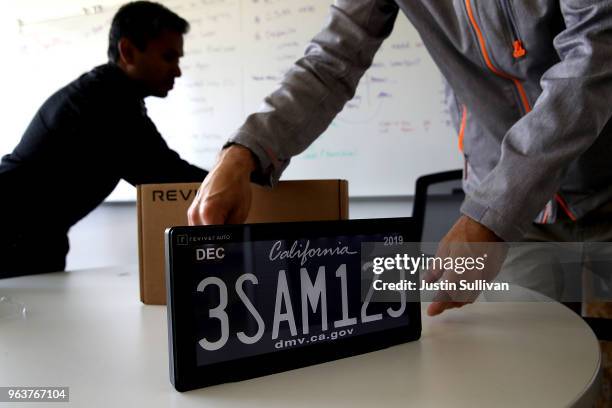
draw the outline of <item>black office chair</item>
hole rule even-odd
[[[465,196],[462,187],[462,170],[453,170],[422,176],[417,179],[413,208],[413,218],[415,219],[421,242],[436,243],[440,241],[460,216],[460,208]],[[581,316],[591,328],[599,340],[612,341],[612,320],[607,318],[587,317]],[[580,302],[563,303],[578,314],[581,315]]]
[[[453,225],[460,215],[459,209],[465,197],[462,187],[462,170],[453,170],[422,176],[417,179],[413,207],[413,217],[417,224],[421,242],[439,242]]]

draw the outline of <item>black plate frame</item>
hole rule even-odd
[[[364,235],[402,232],[405,242],[417,242],[418,231],[414,218],[383,218],[378,219],[252,224],[179,227],[168,228],[165,235],[166,243],[166,272],[168,329],[170,376],[171,382],[178,391],[182,392],[222,383],[239,381],[312,365],[382,349],[395,345],[419,339],[421,334],[421,323],[420,302],[407,302],[406,308],[412,326],[402,327],[339,339],[332,342],[321,343],[228,361],[200,367],[196,365],[195,349],[193,345],[196,340],[189,309],[190,304],[187,296],[177,296],[189,289],[185,287],[187,279],[183,279],[181,273],[173,273],[172,265],[174,236],[182,234],[231,234],[233,238],[229,242],[241,242],[246,235],[251,240],[293,239],[342,235]]]

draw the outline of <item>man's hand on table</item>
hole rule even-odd
[[[440,280],[458,283],[461,279],[471,282],[481,279],[490,282],[497,276],[505,258],[506,252],[505,245],[500,245],[503,241],[489,229],[483,225],[466,216],[462,215],[442,240],[439,245],[435,256],[443,258],[475,258],[484,256],[486,260],[484,269],[480,271],[474,270],[459,274],[451,270],[430,270],[423,279],[429,283]],[[439,315],[447,309],[458,308],[473,302],[479,295],[479,291],[456,290],[458,291],[438,291],[427,310],[429,316]]]

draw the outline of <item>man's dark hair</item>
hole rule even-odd
[[[189,26],[188,22],[167,8],[160,4],[147,1],[137,1],[122,5],[113,18],[109,34],[108,58],[112,62],[116,63],[119,59],[119,54],[118,43],[121,38],[128,38],[141,52],[145,49],[149,41],[156,38],[165,30],[182,34],[186,34],[189,30]]]

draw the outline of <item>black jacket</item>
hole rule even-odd
[[[182,160],[177,153],[169,148],[146,113],[142,95],[136,83],[129,79],[116,65],[106,64],[84,74],[51,96],[36,113],[21,140],[12,153],[3,157],[0,166],[0,219],[2,227],[0,234],[0,255],[5,259],[17,256],[17,245],[55,246],[52,242],[41,242],[43,236],[48,240],[64,241],[70,227],[90,212],[106,198],[122,178],[132,184],[202,181],[207,172]],[[67,243],[65,247],[62,259],[67,251]]]

